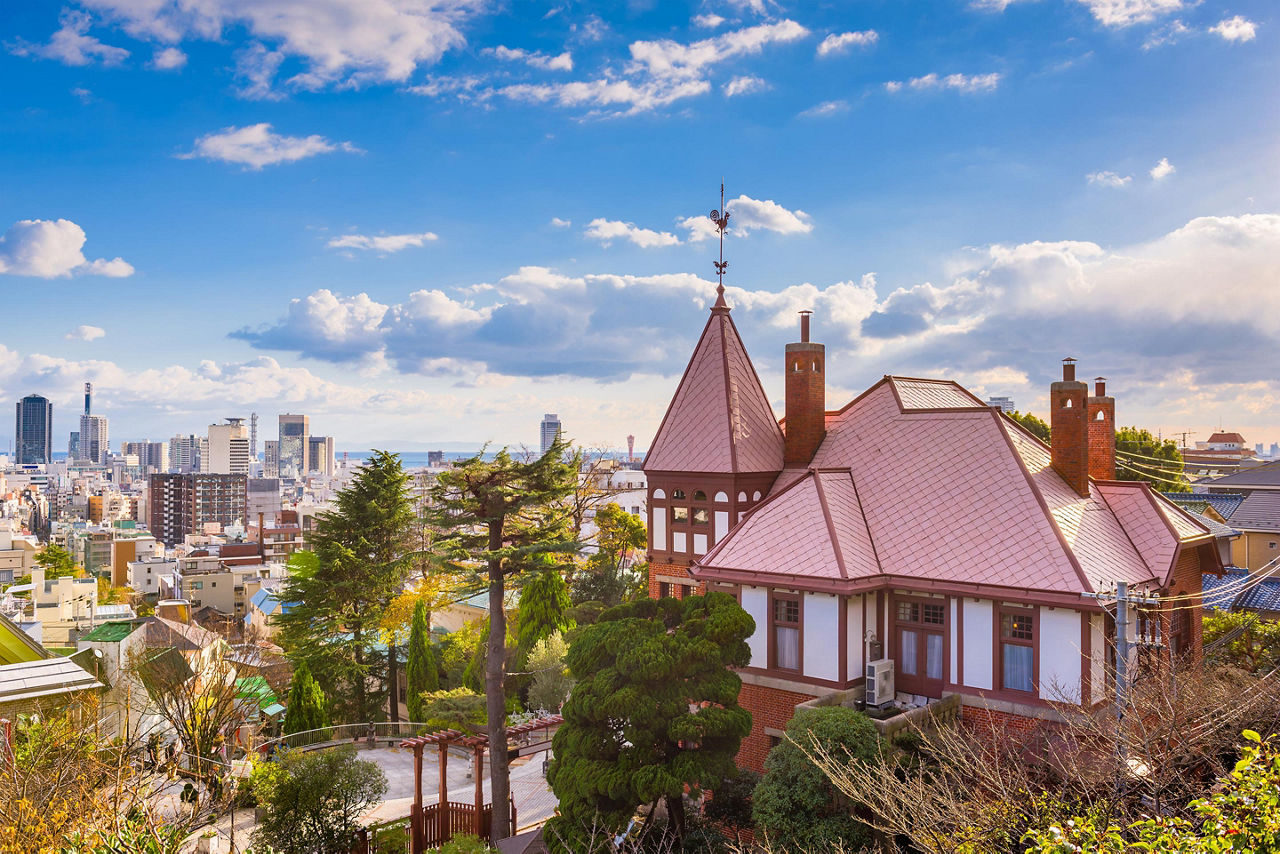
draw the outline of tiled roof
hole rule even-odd
[[[1228,522],[1234,527],[1254,531],[1280,531],[1280,492],[1260,491],[1249,494],[1228,518]]]
[[[1209,481],[1206,485],[1212,488],[1230,487],[1237,488],[1260,487],[1280,487],[1280,460],[1252,467]]]
[[[35,700],[45,697],[104,687],[95,678],[68,658],[51,658],[0,666],[0,705]]]
[[[1173,503],[1181,505],[1206,503],[1216,511],[1225,519],[1229,519],[1231,514],[1240,504],[1244,500],[1245,494],[1229,493],[1183,493],[1161,492],[1162,496]]]
[[[1246,442],[1241,434],[1234,432],[1219,432],[1211,435],[1207,441],[1210,444],[1227,443],[1234,443],[1242,445]]]
[[[1274,577],[1259,579],[1254,583],[1247,582],[1249,575],[1247,570],[1236,567],[1228,567],[1221,577],[1214,574],[1205,574],[1203,578],[1204,608],[1237,609],[1280,612],[1280,578]]]
[[[220,641],[220,635],[197,626],[182,623],[154,616],[147,619],[146,627],[145,642],[148,647],[171,647],[184,651],[195,651],[204,649]]]
[[[1199,524],[1203,526],[1216,538],[1231,538],[1239,536],[1240,532],[1208,516],[1195,512],[1189,511]]]
[[[897,377],[888,376],[904,410],[939,409],[986,407],[985,403],[954,382],[945,380]]]
[[[645,471],[716,472],[776,472],[782,469],[784,440],[776,418],[727,309],[713,310],[644,462]]]

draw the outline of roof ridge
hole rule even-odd
[[[831,514],[822,480],[821,473],[813,469],[813,477],[828,534],[840,573],[841,578],[848,579],[848,574],[842,551]]]

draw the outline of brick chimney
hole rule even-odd
[[[1051,452],[1052,466],[1080,496],[1087,497],[1089,493],[1089,426],[1088,385],[1075,379],[1075,359],[1066,357],[1063,361],[1063,379],[1051,385],[1050,400]]]
[[[1088,468],[1090,477],[1096,480],[1116,480],[1115,421],[1115,398],[1106,395],[1105,377],[1096,377],[1095,382],[1095,394],[1087,399],[1088,422],[1088,445],[1089,463]]]
[[[787,344],[785,350],[786,394],[784,464],[790,466],[808,466],[825,436],[825,346],[809,341],[810,317],[811,311],[800,311],[801,321],[800,342]]]

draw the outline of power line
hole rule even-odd
[[[1166,458],[1161,458],[1144,455],[1129,451],[1124,450],[1117,448],[1115,453],[1124,455],[1127,457],[1138,458],[1146,460],[1150,460],[1163,463],[1172,463],[1181,465],[1182,463],[1177,460]]]
[[[1119,467],[1131,473],[1140,477],[1177,486],[1188,486],[1190,482],[1186,480],[1180,481],[1170,480],[1148,472],[1144,472],[1133,468],[1128,464],[1117,462]]]

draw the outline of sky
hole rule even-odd
[[[95,412],[110,417],[112,443],[200,431],[224,417],[260,413],[260,439],[273,436],[277,412],[303,412],[342,449],[536,444],[542,413],[559,413],[569,437],[591,447],[648,446],[714,300],[716,243],[707,213],[728,199],[726,296],[776,412],[782,415],[782,345],[797,338],[796,311],[813,309],[814,338],[828,345],[828,404],[837,407],[886,374],[949,378],[1042,415],[1063,356],[1077,357],[1082,377],[1106,376],[1120,422],[1204,439],[1221,425],[1254,443],[1280,441],[1280,13],[1274,0],[949,0],[528,2],[483,0],[39,0],[0,5],[0,403],[38,392],[55,402],[55,450],[77,426],[82,383],[95,383]],[[12,419],[0,418],[0,451],[12,440]]]

